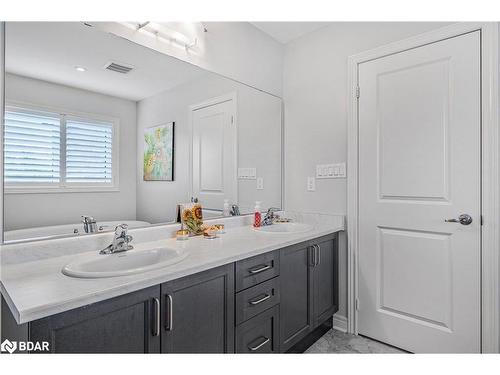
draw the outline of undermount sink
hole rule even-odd
[[[310,231],[312,228],[312,226],[308,224],[298,223],[276,223],[274,224],[255,228],[253,229],[259,232],[266,233],[282,234],[287,233],[300,233]]]
[[[119,253],[102,255],[98,253],[83,256],[79,259],[64,266],[61,272],[68,276],[80,278],[102,278],[129,275],[154,270],[178,263],[187,257],[189,254],[186,250],[180,251],[163,247],[144,250],[131,250]]]

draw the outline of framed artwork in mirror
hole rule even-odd
[[[174,144],[175,122],[168,123],[144,129],[144,149],[143,172],[143,177],[144,181],[174,181],[174,157],[175,151]]]

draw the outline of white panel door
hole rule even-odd
[[[197,109],[192,112],[193,126],[193,148],[192,152],[193,160],[193,196],[198,198],[204,208],[222,210],[224,199],[228,199],[232,203],[237,203],[237,178],[236,174],[237,166],[237,141],[235,125],[233,124],[234,108],[232,99],[220,103]]]
[[[359,333],[413,352],[480,352],[480,33],[474,32],[359,64],[359,228],[358,329]],[[444,220],[458,218],[460,214],[469,214],[473,220],[469,225]]]

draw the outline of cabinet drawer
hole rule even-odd
[[[279,353],[279,341],[278,337],[279,329],[278,324],[279,310],[279,305],[265,311],[240,325],[236,329],[236,353]]]
[[[279,278],[275,278],[262,283],[240,292],[236,294],[236,324],[239,324],[262,312],[279,303],[280,298],[279,287]]]
[[[279,251],[275,251],[240,261],[236,262],[236,291],[240,291],[279,275]]]

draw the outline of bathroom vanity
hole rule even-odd
[[[79,307],[67,309],[68,301],[59,301],[59,305],[39,300],[38,311],[33,307],[24,314],[15,305],[16,298],[23,305],[27,296],[8,277],[3,279],[3,293],[11,299],[9,305],[2,299],[2,339],[30,341],[49,341],[50,352],[61,353],[271,353],[286,352],[334,314],[338,308],[338,231],[343,230],[343,220],[334,224],[314,226],[309,232],[288,234],[260,233],[247,226],[228,229],[226,234],[215,240],[191,239],[184,244],[169,238],[171,246],[190,246],[190,255],[180,263],[163,269],[137,275],[98,279],[85,279],[71,278],[60,273],[49,277],[46,273],[59,268],[63,260],[47,259],[43,278],[49,287],[57,279],[69,288],[72,283],[79,289],[74,295],[81,295],[84,289],[88,299],[95,298],[96,291],[102,294],[95,303],[82,304],[86,300],[78,298]],[[117,296],[104,299],[112,285],[120,285],[121,291]],[[124,294],[126,290],[148,284],[150,285]],[[233,249],[235,242],[240,242],[240,250]],[[13,265],[12,271],[24,265]],[[235,259],[226,263],[224,259]],[[41,295],[48,292],[40,290]],[[192,271],[204,268],[199,272]]]

